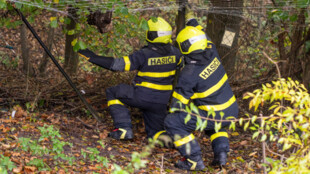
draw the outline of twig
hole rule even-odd
[[[78,117],[76,117],[77,119],[78,120],[86,127],[88,128],[95,129],[94,127],[88,124],[83,121]]]
[[[265,51],[262,52],[264,56],[270,60],[273,64],[275,64],[276,67],[278,72],[279,79],[281,79],[281,75],[279,67],[277,62],[276,62],[265,53]]]
[[[31,111],[33,112],[35,107],[35,105],[37,102],[37,101],[41,94],[41,92],[39,92],[38,95],[36,95],[35,99],[32,103],[32,107]]]
[[[287,159],[284,155],[274,152],[273,151],[269,149],[268,145],[264,146],[266,147],[267,151],[275,155],[280,156],[281,160],[282,163],[283,159]]]
[[[193,113],[189,113],[189,114],[193,116],[200,117],[202,119],[210,121],[219,122],[237,122],[241,119],[237,119],[235,118],[236,119],[226,120],[222,120],[210,118],[198,115],[198,114]],[[257,118],[260,119],[267,119],[273,117],[271,118],[275,118],[278,119],[282,117],[273,115],[271,116],[262,116]],[[252,120],[252,118],[242,118],[243,121],[248,121]],[[188,112],[184,109],[180,109],[176,110],[179,111],[183,112],[188,113]]]
[[[160,173],[163,174],[164,172],[163,168],[164,164],[164,155],[162,155],[161,164]]]
[[[262,141],[262,152],[263,154],[262,153],[263,157],[263,163],[266,164],[266,142],[265,141],[266,140]],[[264,174],[267,174],[266,168],[267,167],[263,166]],[[263,116],[262,115],[261,113],[260,116],[261,120]],[[262,129],[262,134],[264,134],[264,129]],[[262,123],[264,122],[261,122],[261,127],[263,127]]]

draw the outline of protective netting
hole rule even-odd
[[[303,7],[306,1],[284,0],[238,0],[234,1],[226,0],[220,0],[200,1],[194,2],[194,11],[201,25],[208,30],[215,32],[221,28],[225,29],[226,34],[215,40],[219,40],[217,45],[229,47],[221,55],[222,59],[231,59],[231,52],[235,52],[236,60],[234,72],[230,76],[230,80],[234,83],[238,84],[255,80],[261,78],[262,82],[269,77],[274,67],[262,54],[263,51],[271,57],[276,59],[279,55],[275,42],[285,23],[285,29],[291,29],[296,27],[296,20],[289,20],[295,18],[299,8],[308,8],[307,13],[309,15],[309,6]],[[175,27],[174,23],[177,13],[181,6],[179,1],[163,0],[122,0],[109,1],[91,0],[53,0],[36,3],[40,1],[18,0],[9,0],[17,5],[30,6],[56,13],[61,16],[69,16],[68,9],[70,7],[78,8],[80,13],[88,14],[89,12],[98,10],[104,12],[108,10],[116,11],[124,9],[133,14],[137,13],[144,17],[160,15],[164,16]],[[143,45],[141,42],[128,39],[127,44],[134,48],[127,47],[123,49],[121,44],[111,49],[122,52],[128,53]],[[113,15],[112,22],[118,25],[122,25],[122,19],[118,16]],[[309,17],[306,23],[298,25],[302,30],[309,26]],[[116,34],[118,30],[113,33],[118,39],[122,39],[122,36]],[[219,25],[209,25],[211,20]],[[286,45],[291,43],[285,39]],[[70,16],[77,19],[81,17]],[[126,33],[124,37],[132,34]],[[278,12],[278,19],[275,17]],[[270,15],[274,16],[270,20]],[[223,51],[220,47],[218,51]],[[105,52],[110,53],[109,51],[104,50]],[[213,29],[210,27],[218,27]],[[138,42],[136,45],[132,43]],[[144,34],[139,35],[144,37]],[[284,14],[287,18],[283,17]]]

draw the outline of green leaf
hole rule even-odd
[[[245,123],[244,127],[244,131],[246,131],[249,125],[250,121],[249,121]]]
[[[243,118],[240,118],[239,121],[239,125],[242,126],[243,120]]]
[[[65,18],[64,23],[68,25],[69,24],[71,23],[71,19],[69,18]]]
[[[158,18],[153,16],[152,15],[151,19],[154,23],[158,21]]]
[[[68,33],[68,35],[72,35],[75,34],[75,30],[69,30]]]
[[[261,138],[261,140],[262,142],[266,140],[267,139],[267,135],[265,133]]]
[[[207,126],[208,120],[207,120],[203,121],[203,122],[200,128],[200,131],[203,131]]]
[[[140,28],[146,31],[149,29],[148,26],[148,25],[147,21],[143,18],[142,19],[139,26]]]
[[[191,115],[189,114],[187,114],[187,115],[184,121],[185,121],[185,124],[187,124],[187,122],[191,119]]]
[[[296,14],[294,14],[289,17],[290,21],[294,22],[297,21],[298,17],[298,15]]]
[[[235,132],[235,122],[231,122],[230,127],[229,125],[229,129],[233,129]]]
[[[0,9],[6,8],[7,4],[6,6],[6,0],[0,0]]]
[[[120,13],[124,14],[122,15],[127,15],[128,13],[128,8],[127,7],[123,7],[120,9]]]
[[[76,37],[71,43],[72,46],[75,46],[76,45],[78,40],[77,39]]]
[[[307,8],[309,6],[310,2],[309,0],[297,0],[297,7],[300,8]]]
[[[223,127],[221,126],[222,124],[220,121],[219,123],[215,122],[215,129],[214,127],[215,132],[217,132]]]
[[[252,139],[256,138],[259,134],[258,130],[257,132],[254,133],[252,137]]]
[[[17,9],[21,9],[23,4],[19,2],[15,2],[15,6]]]
[[[186,105],[185,109],[187,113],[191,113],[191,112],[190,108]]]
[[[199,111],[197,106],[195,106],[195,104],[191,102],[190,105],[190,107],[191,111],[196,112],[194,113],[199,114]]]
[[[86,49],[88,47],[86,45],[83,41],[79,40],[78,42],[80,49]]]
[[[254,124],[257,118],[257,116],[255,114],[251,119],[252,124]]]
[[[53,28],[57,28],[58,24],[58,21],[57,20],[53,20],[52,22],[51,20],[50,26]]]
[[[197,131],[202,125],[202,119],[199,117],[197,117],[196,128]]]
[[[223,114],[225,113],[221,111],[220,114],[221,120],[223,118],[225,114]]]
[[[176,112],[174,111],[179,111],[179,108],[170,108],[169,112],[172,113]]]
[[[75,44],[73,47],[73,49],[76,53],[79,49],[80,51],[80,45],[79,44]]]

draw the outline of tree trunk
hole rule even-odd
[[[307,49],[309,50],[305,50],[306,52],[303,62],[304,66],[303,71],[303,83],[308,90],[310,90],[310,48]],[[308,27],[307,35],[305,37],[305,43],[308,42],[310,42],[310,27]]]
[[[236,56],[238,49],[238,39],[239,35],[241,18],[243,11],[242,6],[243,8],[243,0],[223,1],[211,0],[212,6],[213,4],[214,9],[221,9],[221,11],[226,11],[226,14],[208,13],[208,22],[206,32],[216,46],[224,66],[228,75],[232,75],[235,68]]]
[[[29,50],[28,43],[29,45],[27,38],[27,28],[25,24],[23,22],[20,27],[20,35],[21,49],[22,55],[21,55],[23,62],[23,72],[28,76],[32,76],[34,75],[34,71],[32,65],[30,64],[29,55]]]
[[[285,72],[286,72],[287,75],[284,76],[290,76],[293,74],[295,74],[296,70],[300,70],[301,68],[301,63],[299,58],[300,53],[300,49],[302,45],[301,43],[302,43],[303,36],[305,23],[306,19],[305,14],[306,9],[302,8],[298,16],[298,19],[296,24],[294,28],[291,42],[291,46],[290,51],[288,55],[288,65]]]
[[[303,83],[308,90],[310,90],[310,51],[309,49],[305,56],[304,64],[303,77]]]
[[[179,6],[177,18],[176,16],[176,23],[177,27],[176,32],[176,36],[185,26],[185,4],[189,1],[185,0],[179,0],[175,1],[177,2]]]
[[[42,61],[39,66],[40,77],[41,76],[45,76],[45,73],[47,65],[49,58],[49,57],[46,52],[44,52]],[[47,42],[47,46],[50,51],[52,49],[53,41],[55,30],[53,27],[49,26],[48,35]]]
[[[68,73],[69,74],[74,74],[77,72],[78,64],[78,55],[76,51],[75,53],[71,44],[74,39],[78,37],[78,34],[76,34],[70,35],[66,34],[65,49],[65,66],[64,66]],[[71,22],[68,24],[66,26],[67,31],[69,31],[75,29],[76,25],[76,23],[73,18],[69,17],[69,18]],[[73,16],[77,16],[76,13],[76,9],[71,7],[69,7],[68,12],[70,14]]]

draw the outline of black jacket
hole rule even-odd
[[[190,100],[200,109],[208,112],[211,108],[215,111],[221,112],[222,111],[225,113],[224,117],[231,116],[235,117],[238,115],[229,115],[232,113],[237,113],[230,111],[239,109],[236,103],[236,99],[228,82],[228,78],[222,64],[218,53],[215,46],[212,42],[208,42],[208,47],[203,51],[198,52],[189,54],[184,56],[185,62],[185,66],[181,72],[178,79],[178,83],[173,94],[172,104],[171,107],[180,108],[179,100],[182,104],[182,108],[186,104],[188,104]]]
[[[126,71],[139,70],[133,82],[139,92],[137,93],[137,97],[145,101],[156,103],[167,104],[171,95],[173,89],[172,85],[176,72],[177,68],[183,66],[182,55],[179,50],[170,44],[151,43],[130,55],[119,58],[112,59],[111,67],[107,69],[115,71]],[[89,61],[100,66],[101,66],[103,59],[91,55]]]

